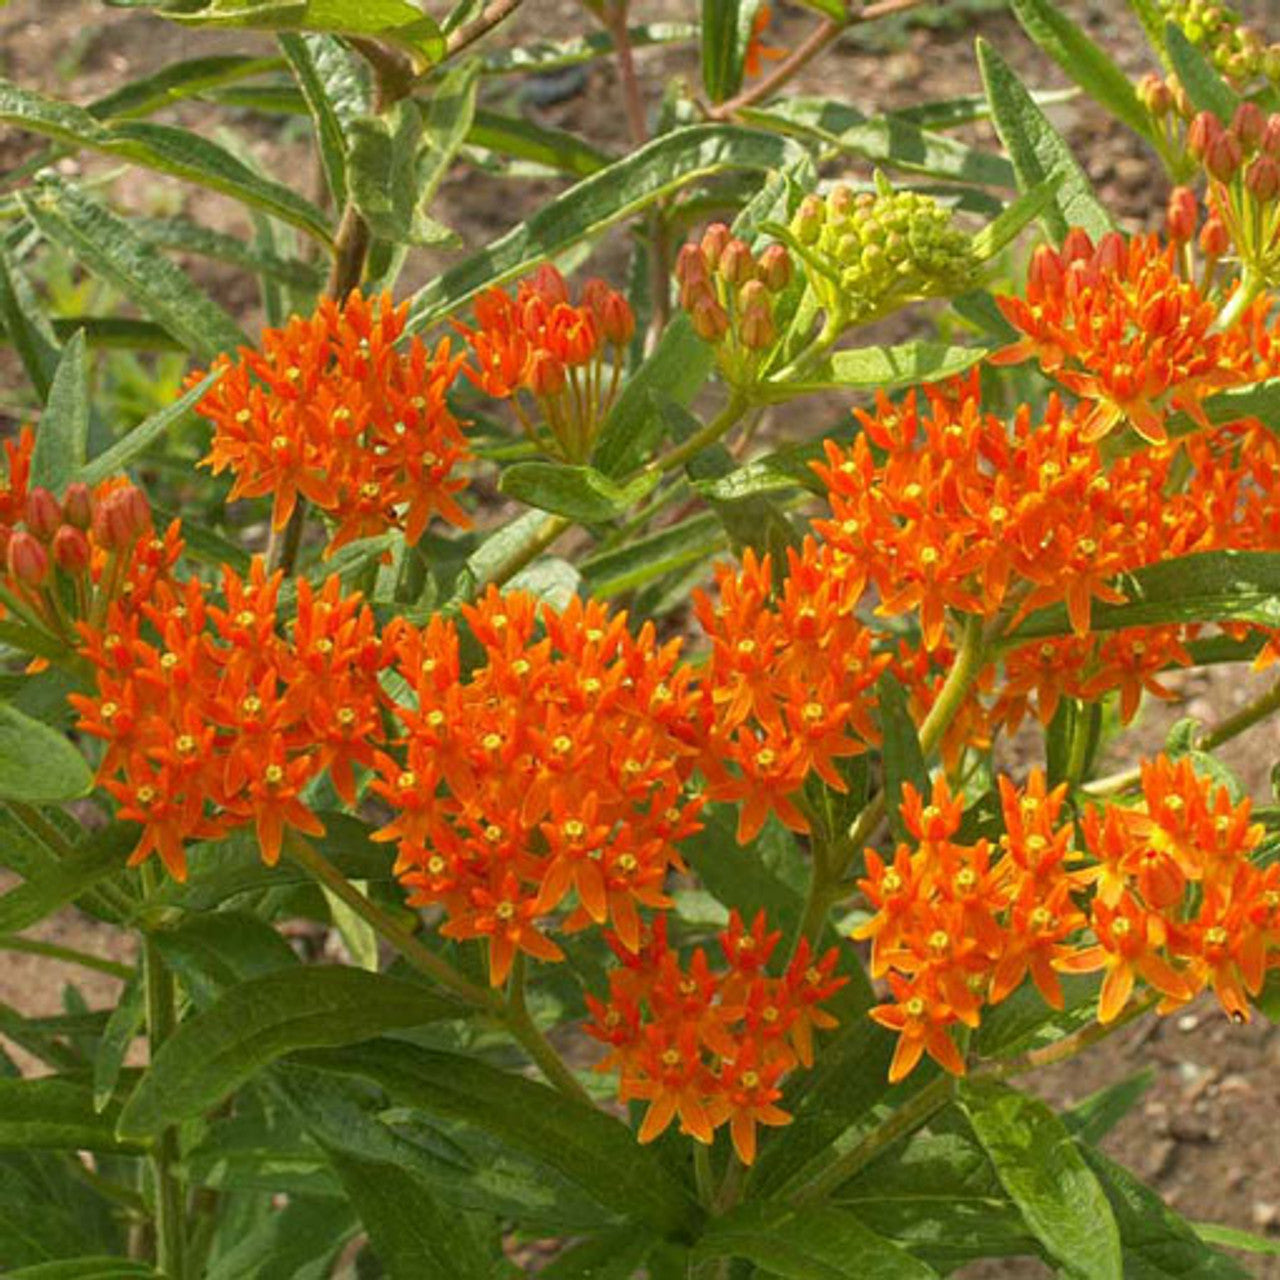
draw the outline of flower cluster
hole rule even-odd
[[[890,1078],[901,1079],[927,1053],[948,1070],[963,1074],[964,1062],[951,1030],[979,1025],[983,1008],[1007,999],[1028,974],[1045,1000],[1056,1009],[1064,1004],[1058,974],[1105,971],[1098,1002],[1099,1022],[1111,1022],[1125,1009],[1139,978],[1161,996],[1160,1012],[1169,1012],[1211,987],[1233,1020],[1249,1019],[1248,996],[1259,994],[1268,969],[1280,966],[1280,867],[1259,868],[1251,859],[1263,829],[1250,821],[1250,806],[1196,773],[1190,760],[1161,757],[1143,763],[1141,806],[1089,808],[1081,822],[1082,846],[1077,849],[1073,825],[1063,810],[1066,786],[1049,791],[1037,772],[1022,789],[1000,779],[1004,832],[998,842],[958,840],[963,805],[939,779],[928,804],[909,786],[901,812],[913,843],[899,845],[890,863],[868,850],[866,878],[859,882],[874,912],[853,936],[871,940],[871,975],[888,977],[893,998],[870,1015],[900,1035]]]
[[[29,629],[28,640],[43,636],[52,647],[75,647],[78,623],[102,616],[111,600],[123,590],[134,589],[127,570],[139,540],[151,537],[150,507],[143,493],[122,477],[91,487],[82,482],[69,483],[60,499],[46,487],[30,485],[35,436],[28,427],[16,441],[5,441],[7,475],[0,487],[0,610]]]
[[[321,835],[324,829],[309,807],[304,793],[326,768],[338,793],[349,802],[355,799],[354,765],[373,765],[370,737],[379,729],[381,646],[371,611],[355,596],[342,596],[335,577],[317,593],[304,578],[298,581],[296,616],[289,638],[280,633],[278,602],[282,574],[267,575],[259,558],[246,579],[224,567],[220,605],[198,579],[177,583],[169,572],[182,550],[175,525],[166,541],[150,543],[132,559],[129,591],[109,607],[103,626],[84,626],[84,654],[96,669],[97,695],[70,697],[80,716],[78,728],[107,744],[99,775],[119,803],[119,817],[140,823],[144,831],[129,863],[138,864],[155,851],[176,879],[186,878],[186,841],[214,839],[240,827],[253,826],[265,861],[277,861],[286,829]]]
[[[743,844],[754,838],[771,810],[792,830],[808,832],[809,822],[797,801],[810,773],[838,792],[847,790],[836,761],[859,753],[879,739],[873,721],[874,685],[889,662],[889,655],[872,653],[872,633],[854,614],[864,583],[832,549],[809,538],[799,552],[790,552],[790,570],[779,598],[772,599],[772,561],[747,552],[740,569],[717,568],[717,600],[696,592],[695,610],[713,649],[701,686],[711,708],[703,768],[712,798],[740,803],[738,838]]]
[[[1280,966],[1280,863],[1261,870],[1250,858],[1262,839],[1263,827],[1251,823],[1249,800],[1234,801],[1226,788],[1195,772],[1189,759],[1158,758],[1142,766],[1142,807],[1090,809],[1083,818],[1083,838],[1095,863],[1088,873],[1095,886],[1089,921],[1096,942],[1065,959],[1060,967],[1069,972],[1105,971],[1097,1015],[1103,1023],[1114,1020],[1128,1002],[1139,977],[1163,997],[1160,1012],[1168,1012],[1211,987],[1225,1011],[1238,1023],[1250,1019],[1248,996],[1258,996],[1269,968]]]
[[[770,245],[757,258],[745,242],[733,236],[725,224],[712,224],[699,241],[685,244],[680,251],[676,268],[680,302],[689,315],[695,330],[702,339],[716,345],[718,363],[726,381],[733,386],[748,387],[755,381],[780,335],[775,315],[779,296],[792,280],[791,257],[783,245]]]
[[[456,325],[470,346],[476,367],[465,366],[466,376],[488,396],[510,400],[524,430],[539,447],[547,447],[567,461],[585,462],[617,391],[625,350],[635,331],[634,316],[626,299],[598,278],[586,281],[579,304],[572,303],[563,276],[548,263],[521,284],[514,298],[498,287],[485,291],[474,304],[476,326]],[[520,392],[528,393],[535,403],[544,432],[521,404]]]
[[[445,936],[488,939],[490,981],[504,982],[517,951],[556,961],[562,953],[547,931],[554,922],[567,931],[608,923],[626,949],[638,948],[642,925],[637,907],[664,908],[667,869],[682,866],[676,845],[696,829],[701,800],[685,795],[701,742],[700,701],[676,641],[659,645],[651,623],[632,636],[625,616],[576,599],[563,611],[542,608],[543,636],[532,596],[492,591],[463,613],[483,656],[464,677],[457,626],[437,615],[424,629],[398,621],[387,632],[391,666],[413,693],[412,704],[394,708],[404,728],[401,759],[379,752],[376,790],[397,812],[375,838],[398,843],[397,870],[416,905],[440,905],[446,914]]]
[[[749,1166],[756,1155],[756,1126],[784,1126],[791,1118],[779,1105],[782,1081],[798,1065],[811,1066],[813,1029],[836,1026],[835,1019],[820,1007],[847,981],[833,974],[838,957],[834,948],[818,961],[803,940],[784,972],[774,977],[767,968],[781,935],[768,929],[762,912],[748,929],[735,911],[719,940],[725,967],[714,969],[703,948],[696,949],[686,965],[668,942],[664,918],[659,917],[637,951],[614,943],[619,964],[611,970],[609,1000],[587,999],[594,1019],[587,1032],[611,1049],[596,1070],[619,1072],[619,1098],[648,1103],[638,1139],[652,1142],[678,1117],[680,1130],[705,1144],[713,1141],[715,1129],[727,1122],[738,1157]]]
[[[1188,152],[1202,165],[1210,180],[1208,203],[1213,215],[1209,223],[1220,222],[1223,237],[1235,250],[1245,268],[1256,276],[1260,284],[1273,285],[1280,282],[1280,112],[1267,117],[1252,101],[1241,103],[1228,128],[1211,112],[1202,112],[1194,118],[1188,136]]]
[[[1021,793],[1004,779],[1001,786],[1005,833],[997,846],[984,838],[971,843],[958,839],[964,803],[938,778],[928,802],[911,786],[904,788],[903,819],[914,843],[899,845],[890,863],[867,851],[867,877],[859,882],[875,913],[853,933],[857,939],[871,939],[871,976],[888,978],[893,1000],[870,1011],[872,1018],[900,1035],[889,1076],[895,1082],[909,1073],[926,1053],[951,1073],[964,1073],[964,1059],[950,1032],[955,1026],[978,1027],[983,1007],[1000,1003],[1029,975],[1048,1004],[1061,1009],[1064,1000],[1057,972],[1070,952],[1068,940],[1082,928],[1086,919],[1071,897],[1084,884],[1070,842],[1070,826],[1060,822],[1066,787],[1047,791],[1042,776],[1035,773]]]
[[[875,192],[856,193],[845,185],[837,185],[826,198],[811,195],[802,201],[791,221],[790,232],[805,249],[810,283],[825,309],[850,324],[865,323],[916,299],[949,295],[962,290],[975,275],[977,262],[969,236],[953,226],[950,213],[931,197],[913,192],[896,192],[881,184]]]
[[[1084,231],[1073,229],[1060,249],[1042,246],[1033,257],[1024,298],[998,297],[1002,312],[1023,337],[991,358],[994,364],[1011,364],[1035,357],[1045,373],[1083,399],[1085,440],[1100,439],[1125,420],[1147,441],[1160,444],[1168,439],[1166,420],[1170,410],[1182,410],[1201,426],[1208,426],[1200,402],[1220,388],[1251,380],[1247,354],[1226,335],[1213,331],[1218,311],[1193,283],[1180,277],[1174,245],[1163,246],[1155,236],[1126,238],[1116,233],[1105,234],[1096,247]]]
[[[1237,10],[1217,0],[1158,0],[1163,17],[1177,25],[1191,42],[1205,52],[1219,71],[1240,86],[1260,75],[1280,83],[1280,44],[1266,47],[1259,31],[1243,22]]]
[[[408,304],[395,307],[387,295],[373,301],[353,292],[343,304],[326,297],[311,318],[293,317],[284,328],[264,330],[260,350],[242,349],[237,360],[222,356],[213,367],[221,376],[200,402],[199,410],[216,429],[206,463],[217,473],[229,469],[236,475],[230,499],[273,496],[272,524],[277,531],[286,525],[300,496],[307,499],[337,522],[326,554],[353,540],[399,528],[410,543],[417,543],[434,515],[459,526],[469,522],[455,498],[466,483],[456,471],[469,456],[466,442],[445,398],[461,364],[445,340],[432,352],[415,336],[400,350]]]

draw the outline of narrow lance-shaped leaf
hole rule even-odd
[[[1230,124],[1241,98],[1222,78],[1176,23],[1170,21],[1165,27],[1165,47],[1174,70],[1196,109],[1213,112],[1225,124]]]
[[[979,63],[997,131],[1013,163],[1020,191],[1029,192],[1047,181],[1061,179],[1055,199],[1042,216],[1051,237],[1059,244],[1071,226],[1081,226],[1096,239],[1111,229],[1110,217],[1093,192],[1089,180],[1068,147],[1009,66],[986,41],[979,39],[976,45]]]
[[[310,112],[315,129],[320,156],[330,194],[336,207],[342,207],[347,197],[347,182],[346,163],[347,144],[342,125],[314,56],[312,48],[306,37],[290,33],[279,35],[279,42]]]
[[[350,968],[326,967],[274,973],[236,985],[211,1007],[180,1025],[162,1047],[120,1116],[120,1134],[140,1138],[154,1136],[168,1126],[208,1109],[275,1059],[298,1049],[353,1043],[389,1030],[410,1027],[460,1015],[461,1007],[418,985]]]
[[[87,1150],[105,1153],[138,1151],[138,1143],[117,1136],[114,1130],[115,1116],[110,1110],[100,1114],[94,1107],[91,1088],[81,1081],[52,1076],[33,1079],[0,1079],[0,1151],[25,1151],[35,1149]]]
[[[549,167],[580,177],[586,177],[610,164],[613,158],[570,132],[546,127],[524,118],[502,114],[491,110],[476,109],[465,143],[500,155]]]
[[[917,384],[922,381],[937,381],[962,372],[981,360],[987,353],[986,349],[954,346],[928,341],[918,341],[891,347],[870,347],[836,352],[811,370],[807,370],[801,380],[765,384],[764,398],[773,401],[786,400],[798,395],[838,389],[889,389]]]
[[[754,8],[752,4],[743,5],[742,0],[702,0],[701,45],[701,60],[703,85],[712,103],[722,102],[737,93],[742,81],[744,48],[739,38],[739,21],[741,8]]]
[[[1150,118],[1142,106],[1129,78],[1083,31],[1055,0],[1011,0],[1014,13],[1031,38],[1043,49],[1094,99],[1140,136],[1150,138],[1152,131]]]
[[[74,473],[84,463],[89,424],[89,395],[85,337],[82,331],[76,333],[65,346],[51,386],[45,408],[39,419],[31,465],[31,482],[33,486],[44,486],[59,495]]]
[[[502,284],[577,243],[590,238],[675,190],[713,174],[737,170],[770,171],[804,158],[791,141],[730,125],[696,125],[666,134],[574,186],[477,254],[456,266],[422,289],[413,299],[408,326],[412,332],[436,324],[486,288]]]
[[[611,520],[626,512],[652,490],[660,477],[656,471],[645,473],[627,485],[619,485],[594,468],[532,461],[513,465],[502,473],[499,485],[501,492],[527,504],[584,523],[597,523]]]
[[[102,276],[131,298],[193,352],[207,359],[249,341],[228,314],[200,291],[184,273],[103,204],[71,184],[47,175],[35,189],[21,193],[22,204],[34,223],[51,240],[69,251],[94,273]]]
[[[35,301],[34,295],[15,262],[11,259],[3,237],[0,237],[0,320],[9,339],[18,353],[29,380],[42,402],[47,399],[59,359],[59,343],[52,328]]]

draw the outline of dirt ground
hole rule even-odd
[[[1207,1002],[1164,1022],[1142,1022],[1083,1059],[1040,1077],[1036,1086],[1057,1103],[1069,1103],[1147,1066],[1154,1080],[1142,1103],[1103,1145],[1191,1219],[1244,1227],[1280,1240],[1280,1029],[1259,1024],[1237,1029]],[[0,11],[0,74],[83,102],[171,61],[214,52],[260,50],[263,42],[242,34],[197,35],[140,12],[106,8],[89,0],[15,0]],[[971,42],[978,33],[990,40],[1031,83],[1048,87],[1066,81],[993,0],[950,0],[933,8],[931,26],[896,21],[883,45],[848,38],[809,68],[794,86],[802,92],[842,97],[868,112],[980,90]],[[1166,185],[1140,143],[1089,103],[1070,102],[1052,108],[1054,117],[1105,198],[1130,230],[1158,225]],[[1147,707],[1110,767],[1131,763],[1135,752],[1157,750],[1170,723],[1187,714],[1212,724],[1267,688],[1268,678],[1231,667],[1178,677],[1176,703]],[[514,206],[511,185],[463,168],[444,184],[434,213],[474,246],[502,231],[559,184],[533,179],[523,189],[524,205]],[[524,108],[543,124],[583,131],[598,144],[621,154],[627,143],[621,108],[600,108],[619,101],[613,68],[597,64],[583,77],[565,76],[563,101]],[[6,955],[0,969],[0,1000],[28,1013],[58,1012],[63,984],[73,979],[92,1006],[111,1000],[113,980],[24,955]],[[1063,8],[1086,20],[1090,34],[1135,76],[1149,67],[1134,21],[1122,3],[1063,0]],[[1223,752],[1258,800],[1271,802],[1271,767],[1280,757],[1280,721],[1254,728]],[[186,199],[186,212],[219,229],[247,233],[241,214],[216,198],[178,196],[168,184],[135,179],[117,195],[136,209]],[[65,913],[29,935],[126,960],[129,947],[75,913]],[[527,35],[557,37],[582,28],[584,12],[576,0],[528,0],[516,27]],[[653,110],[669,77],[697,78],[695,50],[641,49],[636,56]],[[192,263],[250,330],[261,322],[253,286],[233,271]],[[280,174],[296,149],[264,118],[241,116],[236,122],[258,159]],[[779,4],[770,36],[773,43],[794,48],[814,19],[796,4]],[[635,22],[695,17],[697,0],[632,0]],[[969,1269],[969,1279],[1026,1280],[1049,1273],[1037,1264],[1017,1261]],[[1239,5],[1272,41],[1280,40],[1280,5],[1271,0]],[[209,105],[187,104],[177,114],[189,127],[213,126],[221,114]],[[29,147],[25,138],[0,133],[0,164],[9,164]],[[1258,1277],[1280,1280],[1280,1260],[1248,1259],[1244,1263]],[[0,360],[0,407],[14,395],[13,366]],[[441,260],[426,258],[414,264],[406,283],[430,277]],[[991,142],[985,126],[970,136]]]

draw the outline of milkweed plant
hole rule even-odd
[[[1206,995],[1231,1025],[1280,1017],[1280,807],[1253,802],[1215,751],[1280,710],[1280,685],[1218,724],[1181,720],[1158,751],[1128,736],[1144,704],[1176,699],[1177,673],[1227,662],[1269,668],[1280,651],[1280,46],[1208,0],[1128,0],[1151,70],[1134,83],[1054,0],[1010,0],[1014,16],[1075,88],[1032,91],[991,43],[976,43],[984,93],[883,114],[793,92],[796,73],[845,34],[912,7],[910,0],[808,0],[801,37],[785,48],[765,3],[705,0],[694,22],[647,25],[626,0],[582,0],[579,30],[548,32],[521,1],[264,3],[127,1],[191,32],[252,28],[251,55],[199,54],[79,106],[0,80],[0,121],[31,136],[0,191],[0,319],[30,417],[5,439],[0,505],[0,865],[0,949],[48,956],[120,978],[115,1005],[0,1021],[25,1065],[0,1054],[0,1270],[19,1277],[549,1277],[923,1279],[1018,1254],[1079,1280],[1244,1276],[1268,1240],[1182,1217],[1095,1145],[1142,1091],[1127,1079],[1062,1112],[1032,1092],[1035,1071]],[[1143,230],[1118,225],[1052,121],[1051,101],[1076,96],[1138,136],[1170,190]],[[625,145],[557,129],[511,112],[513,77],[606,68]],[[238,234],[114,206],[113,168],[174,177],[242,210]],[[486,245],[451,230],[438,191],[485,182],[526,217]],[[94,956],[25,933],[70,903],[135,945]],[[127,350],[138,368],[183,371],[126,421],[101,376]],[[241,129],[287,115],[314,151],[276,172],[255,161]],[[202,255],[261,287],[251,331],[189,272]],[[53,315],[40,284],[51,260],[98,279],[100,311]],[[661,100],[639,74],[666,45],[701,51]],[[222,130],[174,124],[195,98],[228,109]]]

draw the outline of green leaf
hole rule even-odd
[[[296,34],[282,33],[278,39],[312,119],[329,193],[336,207],[343,208],[348,192],[346,165],[347,144],[342,125],[314,56],[309,38]]]
[[[959,1103],[993,1164],[1001,1183],[1020,1209],[1028,1225],[1060,1267],[1063,1275],[1078,1280],[1123,1280],[1120,1232],[1104,1191],[1061,1122],[1045,1104],[996,1082],[971,1080],[960,1084]]]
[[[317,265],[273,253],[254,243],[247,243],[238,237],[217,232],[182,217],[132,218],[129,223],[151,243],[162,248],[209,257],[276,280],[303,292],[318,292],[324,283],[324,273]]]
[[[611,163],[612,157],[570,132],[541,125],[530,120],[483,109],[477,109],[466,137],[466,143],[498,154],[538,164],[580,177],[586,177]]]
[[[1083,1144],[1078,1147],[1088,1168],[1104,1190],[1119,1231],[1124,1256],[1123,1274],[1126,1280],[1245,1280],[1247,1273],[1237,1263],[1202,1241],[1192,1226],[1166,1206],[1156,1193],[1142,1184],[1130,1172],[1101,1153]]]
[[[1147,1067],[1088,1096],[1062,1115],[1062,1120],[1077,1142],[1093,1145],[1101,1141],[1125,1115],[1129,1114],[1149,1089],[1155,1078],[1154,1068]]]
[[[647,536],[632,540],[622,547],[586,558],[580,565],[584,585],[592,596],[606,598],[635,590],[666,575],[706,560],[728,545],[728,538],[717,514],[704,512]]]
[[[676,1181],[650,1149],[638,1146],[631,1131],[613,1116],[567,1097],[543,1084],[496,1069],[477,1059],[416,1048],[406,1043],[382,1040],[347,1050],[300,1055],[301,1065],[372,1080],[399,1103],[483,1129],[511,1147],[536,1157],[586,1190],[600,1204],[630,1218],[638,1218],[665,1232],[687,1229],[699,1214],[686,1188]]]
[[[79,798],[89,794],[93,786],[93,776],[83,757],[63,735],[6,704],[0,704],[0,799],[21,801],[38,804]]]
[[[1280,1241],[1267,1239],[1247,1231],[1220,1224],[1196,1222],[1192,1224],[1194,1230],[1200,1238],[1210,1244],[1271,1257],[1280,1257]]]
[[[752,108],[738,113],[745,122],[813,142],[894,169],[978,185],[1010,188],[1015,185],[1015,170],[1004,157],[978,149],[944,135],[931,132],[899,116],[887,115],[870,119],[842,100],[799,97],[786,99],[765,110]]]
[[[37,869],[26,881],[0,896],[0,933],[14,933],[29,927],[124,867],[128,853],[137,840],[138,829],[127,824],[114,824],[87,837],[73,856]]]
[[[8,1280],[127,1280],[131,1277],[154,1277],[158,1274],[150,1265],[120,1257],[83,1257],[43,1263],[6,1272]]]
[[[226,1231],[232,1243],[211,1261],[201,1280],[319,1280],[330,1275],[337,1252],[359,1227],[353,1211],[347,1203],[333,1198],[296,1198],[279,1210],[272,1210],[246,1231],[237,1218],[228,1213],[221,1217],[220,1230]]]
[[[59,359],[58,341],[52,328],[40,309],[30,286],[10,256],[3,237],[0,237],[0,317],[7,337],[18,353],[28,378],[41,402],[47,400]]]
[[[721,172],[775,170],[798,158],[794,145],[783,139],[729,125],[696,125],[666,134],[579,183],[488,246],[427,285],[413,298],[408,325],[411,333],[436,324],[486,288],[501,285],[577,243],[590,238],[684,186]]]
[[[1165,45],[1172,67],[1196,109],[1214,113],[1224,125],[1230,125],[1241,99],[1222,78],[1175,22],[1168,22],[1165,28]]]
[[[695,1260],[710,1261],[723,1258],[743,1258],[769,1274],[789,1280],[926,1280],[938,1273],[863,1225],[855,1216],[836,1208],[791,1209],[777,1204],[751,1202],[717,1219],[695,1244],[692,1253]]]
[[[409,1169],[393,1163],[360,1159],[333,1149],[327,1155],[369,1235],[372,1248],[389,1280],[487,1280],[491,1267],[466,1221],[440,1204],[425,1181]]]
[[[592,31],[587,34],[558,41],[523,40],[507,48],[493,50],[483,55],[481,62],[482,74],[487,76],[506,75],[544,74],[612,55],[614,51],[613,39],[605,31]],[[633,50],[650,46],[694,42],[699,38],[699,28],[696,24],[672,22],[633,25],[628,28],[628,40]]]
[[[1220,551],[1197,553],[1161,561],[1117,578],[1114,585],[1128,598],[1126,604],[1093,603],[1090,630],[1098,631],[1196,621],[1246,621],[1269,627],[1280,626],[1280,553]],[[1065,607],[1057,605],[1033,613],[1004,641],[1008,645],[1071,633]]]
[[[1141,22],[1150,44],[1162,61],[1168,64],[1167,53],[1164,42],[1164,34],[1166,21],[1160,7],[1160,0],[1127,0],[1129,6]]]
[[[702,0],[701,43],[701,61],[703,85],[711,102],[720,103],[733,96],[741,87],[746,46],[740,37],[742,0]],[[754,10],[756,5],[748,2],[746,9]]]
[[[428,67],[444,58],[446,44],[437,24],[409,0],[210,0],[196,8],[182,0],[155,6],[163,16],[188,26],[262,29],[274,31],[312,31],[371,37],[399,44],[415,56],[419,63]]]
[[[799,395],[839,389],[888,390],[927,381],[939,381],[965,371],[987,355],[987,349],[956,346],[925,340],[889,347],[874,347],[837,351],[805,374],[803,380],[766,384],[764,395],[771,401],[786,400]]]
[[[657,472],[646,472],[628,485],[619,485],[592,467],[532,461],[513,465],[502,472],[498,486],[502,493],[526,504],[586,524],[607,522],[623,514],[652,490],[660,478]]]
[[[651,1232],[624,1227],[613,1232],[578,1243],[565,1250],[539,1272],[540,1280],[631,1280],[655,1245]]]
[[[121,1114],[119,1129],[122,1136],[139,1138],[158,1134],[169,1126],[212,1107],[271,1062],[296,1049],[349,1044],[392,1029],[412,1027],[459,1015],[459,1005],[415,984],[344,967],[310,967],[270,974],[235,986],[210,1007],[184,1023],[164,1044]]]
[[[95,1111],[100,1113],[106,1109],[116,1092],[125,1057],[134,1040],[142,1029],[145,1021],[144,988],[140,977],[136,973],[125,986],[108,1020],[98,1044],[93,1063],[93,1101]]]
[[[376,236],[392,241],[428,245],[440,239],[439,228],[421,213],[418,157],[423,135],[423,120],[420,105],[412,100],[400,100],[381,115],[361,118],[350,125],[351,144],[349,155],[348,180],[352,200]]]
[[[280,59],[233,54],[206,56],[175,62],[150,75],[134,79],[89,104],[86,110],[97,119],[122,118],[148,114],[157,109],[236,81],[277,72],[282,66]]]
[[[193,353],[207,359],[249,341],[226,312],[205,296],[180,269],[166,259],[123,219],[73,185],[47,176],[35,189],[21,193],[22,205],[43,234],[78,258],[87,268],[109,281],[137,303]]]
[[[1048,181],[1021,196],[1006,208],[971,239],[971,249],[978,262],[989,262],[1002,250],[1031,222],[1042,214],[1054,198],[1058,185],[1056,181]]]
[[[127,120],[105,124],[85,110],[0,79],[0,121],[53,139],[68,146],[89,148],[214,190],[287,221],[327,244],[331,238],[325,217],[318,209],[290,188],[261,176],[222,146],[188,130],[169,125]]]
[[[95,484],[122,471],[140,457],[158,440],[185,421],[208,391],[222,376],[222,370],[214,370],[185,392],[181,397],[137,425],[108,449],[80,466],[74,478],[89,484]]]
[[[94,1109],[92,1091],[83,1083],[58,1076],[48,1076],[35,1079],[0,1079],[0,1150],[24,1151],[35,1148],[86,1150],[103,1153],[138,1151],[138,1143],[117,1136],[115,1129],[116,1115],[114,1111],[100,1113]]]
[[[225,991],[247,981],[298,967],[300,962],[293,950],[272,925],[247,911],[221,910],[182,917],[175,926],[154,931],[154,938],[164,960],[200,1011],[215,1004]]]
[[[976,46],[980,68],[996,129],[1012,160],[1019,189],[1027,194],[1047,181],[1060,181],[1054,200],[1041,218],[1051,238],[1059,244],[1071,226],[1080,226],[1096,239],[1111,229],[1111,218],[1094,193],[1088,178],[1068,147],[1015,74],[999,54],[985,40],[979,39]]]
[[[1028,34],[1087,93],[1139,136],[1150,139],[1152,135],[1151,119],[1139,101],[1130,79],[1083,31],[1053,0],[1011,0],[1014,13]]]
[[[37,430],[31,466],[31,482],[33,486],[43,486],[60,495],[75,472],[84,462],[89,423],[88,373],[84,332],[77,332],[64,347]]]
[[[450,70],[433,85],[425,106],[423,148],[418,160],[417,175],[419,205],[424,211],[448,172],[460,148],[468,138],[475,115],[479,65],[475,59],[468,59]]]

